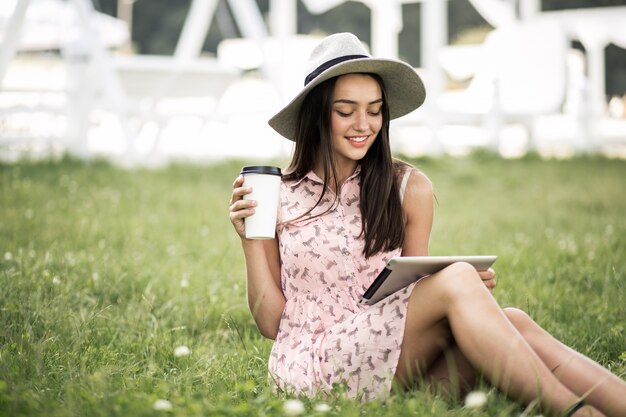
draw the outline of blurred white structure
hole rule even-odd
[[[223,66],[216,59],[185,55],[184,51],[174,57],[126,55],[113,56],[107,48],[129,44],[129,32],[124,22],[96,12],[90,0],[13,0],[11,4],[4,3],[0,13],[0,33],[3,37],[0,59],[0,116],[3,120],[0,133],[0,151],[6,159],[27,152],[31,154],[68,151],[77,156],[86,158],[102,154],[128,165],[161,163],[174,156],[182,157],[202,153],[201,137],[209,119],[216,113],[217,103],[228,87],[240,80],[241,70]],[[212,149],[205,145],[204,156],[213,157]],[[60,55],[46,50],[60,50]],[[23,53],[16,57],[17,50]]]
[[[41,148],[67,150],[84,158],[103,153],[129,164],[162,162],[174,158],[213,160],[226,157],[269,158],[289,154],[292,144],[272,131],[265,121],[301,88],[306,60],[318,38],[296,34],[296,0],[271,0],[267,24],[253,0],[226,0],[243,38],[224,40],[218,47],[217,59],[201,56],[201,49],[220,0],[193,0],[173,56],[112,55],[108,50],[130,42],[125,22],[95,12],[90,0],[3,0],[0,6],[0,153]],[[409,3],[421,3],[422,68],[417,69],[426,81],[428,96],[425,106],[393,123],[394,149],[409,154],[461,153],[475,147],[488,147],[513,157],[533,148],[554,153],[597,152],[612,146],[624,151],[626,136],[623,102],[613,99],[609,116],[604,95],[604,49],[610,42],[626,48],[626,7],[610,7],[540,13],[539,0],[470,0],[479,13],[495,28],[482,45],[449,46],[447,36],[447,0],[357,0],[371,8],[371,48],[374,56],[398,57],[398,37],[402,27],[402,5]],[[346,0],[302,0],[310,12],[323,14]],[[448,79],[470,83],[464,91],[448,91]],[[580,40],[587,54],[571,49],[571,40]],[[60,56],[48,53],[23,53],[50,49],[61,50]]]
[[[129,40],[128,31],[124,24],[116,19],[95,12],[89,0],[76,0],[69,2],[54,0],[6,0],[0,9],[0,26],[3,35],[0,56],[1,111],[5,120],[4,124],[11,133],[2,137],[5,146],[24,147],[37,146],[48,147],[51,132],[64,131],[61,145],[83,157],[88,156],[87,135],[90,113],[94,96],[99,93],[108,107],[113,110],[123,127],[125,96],[105,48],[126,44]],[[43,68],[37,54],[19,64],[11,65],[17,51],[38,51],[59,48],[65,59],[65,65],[60,67],[45,54]],[[39,143],[33,143],[29,134],[18,134],[12,137],[13,132],[29,131],[32,124],[39,133]],[[130,137],[124,128],[121,134]],[[50,133],[45,132],[49,124]]]
[[[485,145],[498,150],[503,127],[508,123],[520,123],[530,131],[532,122],[536,117],[560,113],[566,96],[567,54],[567,39],[556,23],[532,21],[528,23],[512,22],[490,33],[482,47],[477,50],[477,59],[475,72],[467,90],[444,92],[438,96],[436,104],[439,110],[445,113],[447,123],[460,122],[479,123],[487,129]],[[446,138],[446,127],[441,134],[448,143],[454,143],[454,137]]]
[[[539,13],[539,0],[519,1],[520,17],[515,14],[514,1],[488,0],[471,0],[475,7],[495,29],[487,38],[486,42],[477,48],[447,47],[440,52],[443,64],[454,79],[454,49],[466,55],[466,61],[474,61],[470,68],[474,78],[464,93],[445,93],[438,98],[438,110],[454,116],[463,113],[480,117],[481,123],[470,125],[466,130],[476,143],[493,147],[506,154],[512,150],[510,145],[521,142],[526,147],[555,153],[593,152],[604,150],[621,152],[623,157],[626,144],[626,122],[623,115],[610,117],[606,110],[605,87],[604,49],[611,43],[626,48],[626,7],[608,7],[589,9],[565,10]],[[443,128],[439,136],[444,143],[454,143],[461,132],[456,123]],[[586,49],[586,55],[570,47],[572,39],[580,41]],[[458,122],[454,117],[447,122]]]

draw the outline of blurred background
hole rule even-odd
[[[178,0],[1,0],[0,7],[0,156],[4,161],[69,154],[84,159],[104,157],[127,166],[158,166],[174,161],[212,162],[232,158],[273,159],[290,155],[292,143],[271,130],[266,120],[291,99],[303,84],[308,53],[321,37],[333,32],[352,31],[367,45],[374,56],[405,59],[424,79],[428,93],[425,106],[392,123],[392,148],[409,157],[464,154],[484,148],[510,159],[534,152],[546,157],[562,158],[582,154],[600,154],[626,159],[626,0]]]

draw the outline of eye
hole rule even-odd
[[[336,113],[341,117],[348,117],[352,115],[352,112],[348,112],[348,113],[337,110],[336,109]]]
[[[374,106],[368,107],[368,114],[371,116],[378,116],[382,114],[382,106],[380,103],[378,106]]]

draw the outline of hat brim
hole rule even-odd
[[[343,62],[332,67],[323,72],[304,87],[294,99],[268,121],[269,125],[280,134],[286,138],[295,141],[296,123],[300,108],[305,98],[312,89],[323,82],[331,78],[351,73],[373,73],[378,75],[383,79],[390,113],[390,119],[394,119],[407,114],[421,106],[425,99],[425,89],[422,81],[414,69],[404,62],[389,59],[367,58],[361,58]]]

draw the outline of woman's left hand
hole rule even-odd
[[[478,271],[480,277],[485,285],[490,291],[494,289],[496,286],[496,275],[495,271],[491,268],[487,269],[489,270],[483,271]]]

